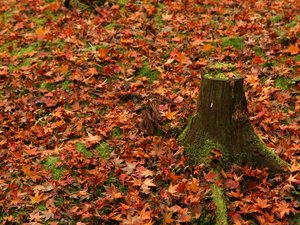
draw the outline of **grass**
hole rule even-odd
[[[112,151],[112,149],[108,143],[104,141],[102,141],[96,148],[96,150],[102,158],[107,159],[109,158],[110,154]]]
[[[121,139],[122,138],[122,134],[123,132],[121,128],[119,127],[115,127],[112,129],[111,136],[114,138]]]
[[[284,91],[287,91],[291,85],[293,85],[295,82],[289,78],[285,77],[277,77],[275,81],[275,86],[279,88]]]
[[[92,158],[93,157],[93,153],[87,149],[85,145],[83,143],[79,142],[77,142],[76,145],[76,151],[80,152],[81,153],[86,157],[88,158]]]
[[[243,37],[224,37],[220,39],[222,40],[222,42],[221,46],[223,47],[221,48],[232,47],[236,49],[242,49],[244,46],[244,41]]]
[[[153,83],[156,80],[158,80],[160,74],[159,71],[155,70],[152,70],[149,65],[145,62],[143,67],[137,71],[137,76],[140,77],[147,77],[147,78],[149,82],[149,83]]]
[[[55,156],[49,156],[46,161],[45,160],[44,166],[47,170],[51,170],[52,172],[52,176],[54,180],[59,180],[62,176],[64,172],[66,169],[63,167],[57,167],[56,164],[61,161],[59,157]]]

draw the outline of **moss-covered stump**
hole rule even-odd
[[[239,77],[230,77],[205,75],[202,80],[198,102],[197,112],[185,130],[179,137],[179,142],[184,146],[187,154],[194,164],[206,163],[208,165],[214,165],[215,170],[228,167],[233,164],[246,165],[262,168],[268,167],[273,174],[278,173],[283,171],[283,167],[288,165],[285,161],[281,160],[277,155],[267,148],[254,131],[252,127],[248,116],[247,103],[243,88],[243,78]],[[221,188],[212,183],[211,187],[213,199],[217,207],[216,214],[216,224],[221,225],[227,225],[226,206],[226,202]],[[217,165],[210,163],[211,157],[209,157],[213,149],[221,150],[222,156]]]
[[[212,77],[206,74],[202,79],[198,104],[197,112],[184,132],[180,135],[179,139],[182,145],[184,145],[187,153],[196,164],[204,162],[208,163],[209,155],[212,149],[217,149],[221,150],[223,156],[220,162],[220,166],[227,167],[232,164],[246,165],[246,164],[261,168],[268,167],[270,171],[275,173],[283,171],[282,167],[288,164],[282,160],[278,156],[266,147],[254,131],[252,127],[248,116],[247,103],[243,88],[243,78],[239,77],[228,78],[220,77]]]

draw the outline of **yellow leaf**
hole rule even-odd
[[[171,120],[176,118],[176,113],[177,115],[178,111],[174,111],[172,112],[169,106],[167,113],[166,111],[164,114],[164,115],[167,119]]]
[[[39,194],[37,191],[34,196],[30,196],[31,202],[33,204],[39,203],[44,200],[45,197],[43,193]]]

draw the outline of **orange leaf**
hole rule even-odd
[[[100,48],[98,51],[98,55],[100,59],[105,59],[106,58],[109,51],[109,49],[105,48]]]
[[[170,183],[170,185],[168,189],[168,192],[172,195],[176,194],[177,192],[178,183],[177,185],[172,185],[172,183]]]
[[[44,200],[45,198],[44,194],[43,193],[39,194],[37,191],[34,196],[30,196],[31,202],[33,204],[39,203],[40,202]]]
[[[287,180],[289,183],[290,184],[294,183],[292,184],[298,184],[296,185],[300,184],[300,176],[297,176],[300,174],[298,173],[295,175],[293,177],[291,173],[289,177]]]
[[[172,219],[173,212],[167,212],[169,213],[165,213],[164,216],[164,220],[163,224],[165,225],[166,224],[170,224],[174,222],[174,219]]]
[[[169,106],[167,113],[166,111],[164,114],[164,115],[167,119],[171,120],[176,118],[176,113],[177,115],[178,111],[174,111],[172,112]]]
[[[178,222],[189,222],[191,218],[191,216],[187,214],[184,214],[178,217]]]
[[[145,179],[141,187],[143,193],[147,193],[145,194],[149,193],[150,188],[148,187],[153,187],[157,186],[153,183],[153,179],[148,178],[146,179]]]
[[[294,163],[289,167],[289,171],[292,172],[300,171],[300,164],[296,165],[296,163]]]
[[[262,199],[258,197],[257,200],[256,206],[257,206],[261,209],[268,208],[272,205],[268,204],[268,200],[266,199]]]
[[[177,52],[175,60],[176,59],[179,63],[186,64],[191,64],[191,60],[181,52]]]
[[[300,50],[298,46],[296,45],[291,45],[284,51],[290,53],[291,55],[295,55],[299,53]]]
[[[89,133],[88,134],[88,138],[86,138],[86,141],[92,143],[93,144],[97,143],[101,140],[103,139],[98,135],[93,135]]]
[[[60,71],[62,74],[66,74],[67,73],[69,69],[69,65],[67,64],[65,64],[60,67]]]
[[[209,42],[209,44],[205,44],[202,48],[202,51],[207,52],[205,51],[210,51],[214,48],[213,47]]]

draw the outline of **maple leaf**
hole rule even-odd
[[[167,112],[162,113],[164,117],[165,116],[168,120],[172,120],[176,118],[176,113],[177,115],[178,111],[174,111],[172,112],[170,107],[169,107]]]
[[[135,169],[137,165],[137,163],[132,163],[126,162],[126,167],[122,169],[122,170],[126,172],[127,175],[128,173],[128,175],[132,173]]]
[[[152,172],[154,171],[149,170],[144,167],[140,167],[137,172],[139,172],[139,174],[143,177],[150,177],[148,176],[152,177],[154,173]]]
[[[171,14],[163,14],[162,16],[162,20],[165,21],[170,21],[172,19],[173,15]]]
[[[195,215],[195,219],[198,219],[201,215],[202,211],[202,207],[201,204],[196,204],[198,205],[195,205],[192,209],[193,214]]]
[[[280,216],[281,220],[285,215],[289,215],[290,212],[293,211],[293,210],[290,204],[284,201],[283,201],[276,203],[276,211]]]
[[[48,211],[44,211],[43,210],[42,215],[45,221],[49,220],[51,217],[53,220],[54,216],[54,213],[50,210],[46,210]]]
[[[150,189],[149,187],[155,187],[157,186],[153,183],[153,179],[147,178],[143,181],[143,183],[141,187],[142,192],[148,194]]]
[[[289,167],[289,171],[292,172],[300,171],[300,164],[296,164],[296,162],[295,162]]]
[[[288,52],[289,53],[292,55],[297,55],[298,54],[300,50],[298,46],[299,45],[291,45],[285,50],[284,51],[284,52]]]
[[[188,65],[192,63],[190,59],[181,52],[177,52],[175,56],[175,58],[179,63],[186,64]]]
[[[202,51],[207,52],[205,51],[210,51],[214,48],[213,47],[209,42],[209,44],[205,44],[202,48]]]
[[[173,213],[174,212],[168,212],[164,214],[164,220],[163,224],[165,225],[166,224],[170,224],[174,222],[174,219],[172,219]]]
[[[294,177],[291,173],[288,179],[286,180],[290,183],[288,184],[292,184],[292,183],[297,185],[300,184],[300,177],[299,175],[298,177],[299,173],[295,174]]]
[[[35,181],[38,179],[42,178],[41,177],[38,173],[38,172],[31,170],[31,166],[29,165],[22,165],[22,170],[24,173],[26,175]]]
[[[182,214],[184,215],[180,215],[178,218],[178,222],[189,222],[191,218],[191,216],[187,214]]]
[[[34,196],[30,196],[31,202],[33,204],[37,204],[44,200],[45,198],[44,194],[43,193],[39,194],[37,191]]]
[[[100,48],[98,51],[98,55],[100,59],[105,59],[106,58],[108,53],[109,53],[109,49],[107,48]]]
[[[211,182],[215,182],[215,180],[218,176],[219,175],[212,170],[210,170],[206,175],[204,172],[204,177],[206,181]]]
[[[259,84],[259,79],[257,75],[251,74],[252,75],[247,75],[245,79],[253,88],[256,88]]]
[[[189,182],[188,186],[189,190],[190,190],[195,193],[197,193],[200,189],[199,184],[199,180],[195,178],[194,179],[193,177],[191,182]]]
[[[254,204],[259,207],[261,209],[262,209],[268,208],[272,205],[268,204],[268,200],[266,199],[261,199],[259,196],[256,201],[258,203]]]
[[[177,193],[177,189],[179,184],[174,185],[173,186],[171,182],[168,189],[168,191],[171,195],[175,195]]]
[[[102,137],[98,135],[93,135],[90,133],[88,133],[88,138],[87,138],[84,140],[92,144],[98,143],[101,139],[102,141]]]
[[[226,188],[232,189],[236,189],[239,185],[239,182],[236,181],[231,179],[227,179],[229,180],[226,180]]]
[[[43,217],[40,213],[40,212],[35,210],[34,212],[33,210],[33,212],[29,214],[30,220],[31,221],[36,221],[40,222],[43,218]]]

